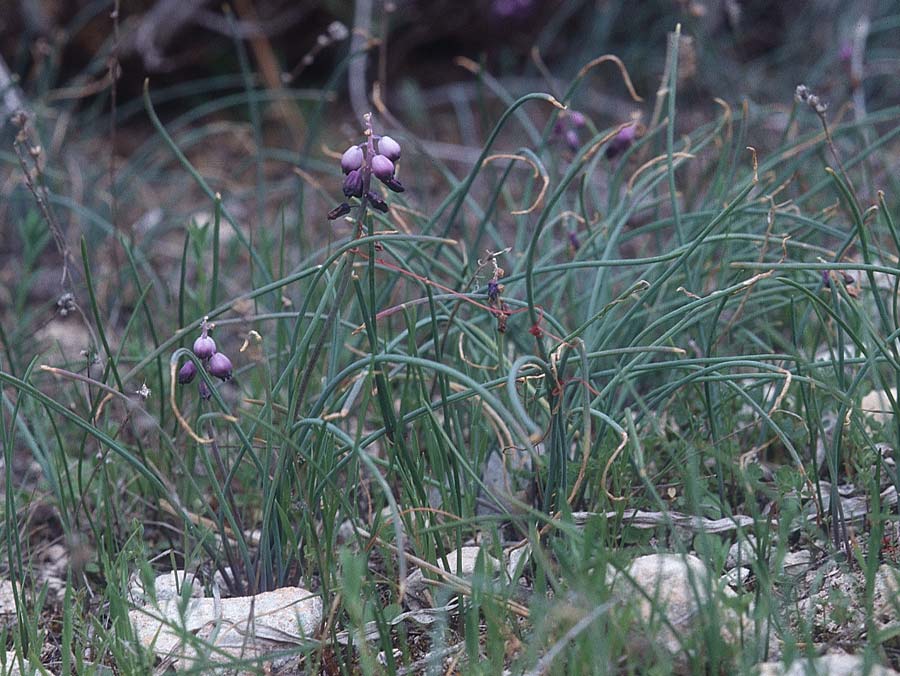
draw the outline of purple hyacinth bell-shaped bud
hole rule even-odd
[[[196,356],[204,360],[208,359],[216,353],[216,346],[215,342],[208,334],[208,328],[204,322],[201,335],[193,342],[193,351]]]
[[[401,157],[401,147],[397,141],[388,136],[382,136],[377,143],[378,152],[393,162],[396,162]]]
[[[343,192],[346,197],[361,197],[363,191],[364,181],[361,170],[357,169],[349,172],[344,180],[342,188]]]
[[[197,374],[197,368],[193,361],[188,360],[178,371],[177,379],[179,384],[187,384],[193,381]]]
[[[218,352],[210,358],[207,369],[210,374],[224,381],[230,380],[232,376],[233,367],[229,358],[221,352]]]
[[[628,149],[637,137],[638,129],[637,124],[631,124],[621,129],[608,144],[605,153],[607,159],[612,159],[623,152]]]
[[[364,157],[362,149],[357,144],[348,148],[342,155],[341,162],[342,171],[347,174],[362,167],[364,161]]]
[[[372,158],[371,165],[373,174],[380,180],[384,182],[393,178],[394,170],[394,164],[389,158],[381,154],[377,154]]]

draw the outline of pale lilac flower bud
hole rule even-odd
[[[177,378],[179,384],[187,384],[193,381],[193,380],[197,374],[197,368],[193,361],[188,360],[179,370]]]
[[[567,145],[571,151],[575,152],[580,148],[580,144],[577,132],[573,129],[570,129],[565,132],[564,138]]]
[[[221,352],[218,352],[211,357],[207,368],[210,374],[224,381],[231,380],[233,367],[229,358]]]
[[[362,195],[363,187],[363,179],[361,171],[357,169],[349,172],[345,178],[342,186],[343,192],[346,197],[350,197],[354,196],[359,197]]]
[[[373,174],[382,181],[390,180],[393,176],[394,172],[394,166],[392,161],[386,156],[381,154],[377,154],[372,158],[371,165]]]
[[[378,143],[378,152],[386,157],[393,162],[396,162],[401,157],[401,147],[397,141],[388,136],[382,136]]]
[[[342,171],[346,174],[358,169],[362,166],[364,158],[362,149],[358,146],[355,145],[348,148],[342,155],[341,162]]]
[[[612,159],[629,148],[633,142],[637,137],[637,132],[638,128],[636,124],[631,124],[621,129],[613,138],[609,143],[605,152],[607,159]]]
[[[584,127],[586,123],[586,117],[581,113],[576,111],[572,111],[569,115],[569,119],[574,127],[579,128]]]
[[[214,340],[208,336],[206,330],[204,330],[200,337],[195,340],[193,344],[193,351],[195,355],[201,359],[208,359],[216,353],[216,345]]]

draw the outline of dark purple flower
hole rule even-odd
[[[391,178],[383,182],[388,188],[395,192],[400,193],[404,192],[405,188],[396,177],[391,177]]]
[[[372,158],[371,165],[373,174],[382,181],[388,181],[393,177],[394,171],[394,166],[392,161],[384,155],[378,154]]]
[[[371,206],[375,209],[383,213],[387,213],[389,209],[387,203],[376,193],[370,190],[367,194],[367,198]]]
[[[580,247],[580,242],[576,231],[570,231],[568,234],[569,245],[573,251],[577,251]]]
[[[197,368],[193,361],[189,360],[179,369],[177,379],[179,384],[187,384],[193,381],[197,374]]]
[[[341,162],[342,171],[346,174],[359,169],[363,164],[364,158],[362,149],[358,146],[354,145],[347,149],[342,155]]]
[[[498,299],[500,291],[500,285],[498,281],[493,279],[488,281],[487,288],[487,295],[489,302],[496,303]]]
[[[344,180],[342,188],[343,192],[346,197],[361,197],[364,185],[363,178],[361,171],[357,169],[349,172]]]
[[[378,152],[393,162],[396,162],[401,157],[401,147],[394,139],[388,136],[382,136],[377,143]]]
[[[343,202],[335,208],[328,213],[327,218],[330,220],[335,220],[347,214],[352,210],[349,204],[345,202]]]
[[[230,380],[232,376],[233,367],[229,358],[221,352],[218,352],[210,358],[207,368],[210,374],[224,381]]]
[[[208,400],[212,397],[212,393],[206,382],[201,380],[198,386],[200,396],[204,400]]]
[[[214,340],[207,335],[207,329],[204,327],[201,335],[193,342],[193,351],[196,356],[204,360],[208,359],[216,353],[216,345]]]

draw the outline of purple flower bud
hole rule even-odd
[[[198,387],[200,396],[203,400],[208,400],[212,397],[212,393],[206,382],[201,380]]]
[[[193,351],[196,356],[204,360],[208,359],[216,353],[216,345],[214,340],[206,334],[206,330],[204,330],[200,337],[195,340],[193,344]]]
[[[346,197],[353,197],[351,196],[361,197],[363,190],[363,179],[361,171],[357,169],[349,172],[344,180],[342,188],[343,192]]]
[[[349,204],[345,202],[343,202],[328,213],[327,216],[328,220],[335,220],[347,214],[352,210]]]
[[[367,193],[367,198],[371,206],[375,209],[383,213],[388,213],[388,204],[376,193],[371,191]]]
[[[619,131],[615,138],[621,141],[629,143],[633,142],[637,136],[637,124],[632,124],[625,127]]]
[[[378,152],[393,162],[396,162],[401,157],[401,148],[398,142],[388,136],[382,136],[377,145]]]
[[[388,188],[395,192],[400,193],[404,192],[405,190],[404,186],[400,182],[399,180],[392,176],[390,179],[383,182]]]
[[[390,180],[393,176],[394,172],[394,166],[392,161],[386,156],[381,154],[376,154],[371,161],[371,166],[373,174],[382,181]]]
[[[211,357],[207,368],[210,374],[224,381],[231,380],[233,367],[229,358],[221,352],[218,352]]]
[[[358,169],[362,166],[364,158],[362,149],[358,146],[355,145],[348,148],[342,155],[341,162],[342,171],[346,174]]]
[[[187,384],[193,381],[197,373],[197,368],[193,361],[188,360],[178,371],[177,379],[179,384]]]
[[[577,232],[571,230],[568,235],[569,244],[573,251],[577,251],[580,247],[580,241],[578,237]]]
[[[569,115],[569,119],[574,127],[579,128],[584,127],[586,123],[586,117],[581,113],[576,111],[572,111]]]
[[[637,136],[637,124],[632,124],[625,127],[618,132],[608,144],[605,153],[607,159],[612,159],[621,153],[628,149]]]
[[[573,129],[570,129],[565,132],[564,138],[567,145],[571,151],[575,152],[580,148],[580,144],[577,132]]]
[[[487,286],[487,294],[488,300],[492,303],[496,303],[498,299],[500,291],[500,286],[497,281],[492,279],[488,281]]]

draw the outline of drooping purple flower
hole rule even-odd
[[[490,303],[496,303],[498,299],[500,291],[500,285],[498,281],[494,279],[488,281],[487,286],[487,296]]]
[[[216,346],[215,342],[207,333],[207,329],[204,324],[201,336],[196,339],[193,344],[193,353],[199,358],[205,360],[213,356],[216,352]]]
[[[396,177],[391,177],[390,179],[383,181],[386,186],[394,192],[401,193],[405,191],[404,187]]]
[[[393,177],[394,171],[394,164],[389,158],[381,154],[377,154],[372,158],[371,165],[373,174],[380,180],[384,182],[389,180]]]
[[[382,199],[380,195],[372,191],[369,191],[366,196],[371,206],[375,209],[383,213],[388,213],[389,209],[387,203]]]
[[[197,368],[194,362],[189,360],[178,371],[177,379],[179,384],[187,384],[193,381],[197,374]]]
[[[378,152],[393,162],[396,162],[401,157],[401,147],[397,141],[388,136],[382,136],[378,141],[377,146]]]
[[[232,376],[233,366],[229,358],[221,352],[218,352],[210,358],[207,368],[210,374],[224,381],[230,380]]]
[[[346,197],[361,197],[363,190],[364,182],[361,170],[357,169],[349,172],[345,177],[342,188],[343,192]]]
[[[357,144],[348,148],[342,155],[341,162],[342,171],[346,174],[359,169],[363,165],[364,157],[362,149]]]
[[[605,153],[606,159],[612,159],[628,149],[637,137],[637,133],[638,129],[637,124],[630,124],[619,131],[608,144]]]
[[[205,381],[201,380],[198,386],[200,397],[204,400],[208,400],[212,397],[212,393],[210,389]]]
[[[350,204],[343,202],[328,213],[327,216],[328,220],[335,220],[351,212]]]

